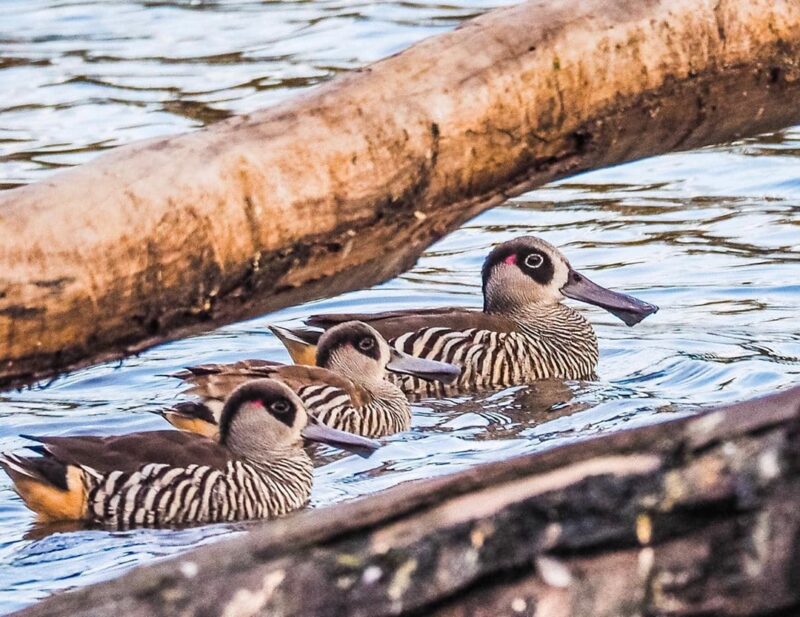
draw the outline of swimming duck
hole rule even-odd
[[[236,389],[225,403],[220,422],[219,442],[196,434],[172,430],[136,433],[121,436],[29,437],[41,445],[31,447],[43,456],[32,457],[9,453],[0,454],[0,463],[13,481],[16,491],[42,522],[81,520],[119,528],[138,526],[165,526],[276,517],[301,507],[308,501],[312,483],[312,462],[302,446],[304,438],[345,448],[370,451],[378,446],[377,442],[319,425],[307,414],[300,398],[284,384],[272,379],[253,380]]]
[[[527,236],[501,243],[489,253],[482,268],[483,311],[460,308],[443,308],[397,311],[372,314],[337,314],[315,315],[306,320],[306,325],[328,329],[344,321],[359,320],[375,328],[395,349],[418,357],[450,363],[462,368],[462,373],[453,388],[446,388],[411,377],[391,377],[406,393],[442,394],[450,391],[504,387],[548,378],[579,379],[592,377],[598,361],[597,339],[589,322],[578,312],[562,303],[566,297],[604,308],[631,327],[659,308],[630,296],[601,287],[573,269],[564,255],[552,245],[539,238]],[[288,347],[295,363],[308,362],[320,331],[293,330],[295,344]]]
[[[346,322],[332,328],[322,335],[316,347],[315,366],[288,365],[262,360],[247,360],[231,364],[210,364],[189,368],[174,375],[191,385],[187,392],[200,398],[200,402],[183,403],[161,413],[168,421],[178,428],[214,437],[218,432],[218,421],[224,400],[235,387],[248,380],[258,377],[270,377],[285,383],[297,393],[311,415],[324,425],[368,437],[379,437],[407,430],[410,424],[411,414],[407,398],[399,387],[386,380],[387,370],[414,376],[421,379],[436,379],[452,383],[458,376],[461,370],[451,365],[414,357],[390,347],[374,328],[359,322]],[[286,345],[293,345],[293,334],[288,330],[273,325],[272,330]]]

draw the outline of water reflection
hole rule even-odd
[[[576,398],[576,393],[581,391],[583,384],[577,383],[570,384],[557,380],[545,380],[538,383],[508,388],[498,392],[488,392],[444,399],[426,401],[429,417],[435,421],[425,427],[445,431],[457,431],[460,437],[468,436],[475,440],[502,440],[519,437],[529,426],[552,421],[587,409],[590,405]]]
[[[311,312],[372,311],[411,307],[458,305],[480,307],[480,264],[492,245],[520,234],[536,234],[561,247],[574,266],[602,285],[628,292],[660,306],[662,310],[631,330],[600,309],[577,305],[595,326],[602,350],[596,382],[546,383],[442,401],[416,401],[411,431],[386,439],[386,447],[367,460],[322,449],[311,506],[315,507],[368,494],[403,482],[456,471],[478,463],[543,449],[594,435],[689,413],[696,405],[747,398],[800,380],[800,328],[796,313],[800,295],[800,178],[797,173],[800,132],[796,128],[718,148],[668,156],[585,175],[538,190],[480,217],[431,248],[412,271],[381,286],[311,303],[155,349],[120,363],[92,367],[57,379],[47,387],[0,394],[0,450],[24,448],[20,433],[74,434],[117,433],[165,427],[151,412],[178,399],[181,384],[163,376],[187,365],[260,357],[289,361],[265,325],[273,320],[294,322]],[[120,2],[4,0],[0,34],[0,186],[8,187],[45,177],[57,167],[83,162],[99,151],[138,138],[178,132],[270,104],[330,76],[394,52],[420,38],[452,27],[465,17],[498,2],[416,3],[317,1]],[[93,529],[71,532],[34,527],[32,517],[0,475],[0,612],[14,609],[54,591],[109,578],[135,565],[239,532],[242,527],[214,525],[182,530],[142,530],[120,533]]]
[[[432,2],[273,1],[177,2],[89,2],[81,0],[4,0],[0,42],[0,141],[1,188],[9,188],[43,177],[51,167],[81,163],[102,150],[138,139],[179,132],[217,121],[235,112],[248,112],[274,103],[301,89],[394,53],[420,39],[448,29],[487,8],[512,2],[495,0],[468,0],[447,4]]]

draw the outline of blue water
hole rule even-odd
[[[163,427],[151,411],[178,399],[178,384],[161,375],[190,364],[256,357],[289,359],[266,328],[267,323],[299,320],[309,312],[447,305],[480,306],[479,269],[491,245],[520,234],[536,234],[561,247],[574,266],[601,284],[632,293],[661,307],[661,311],[633,329],[598,309],[581,306],[598,331],[601,353],[597,382],[550,383],[415,405],[412,430],[394,437],[370,460],[329,455],[317,471],[312,508],[367,494],[407,481],[450,472],[475,464],[547,448],[591,435],[677,417],[702,405],[743,399],[800,381],[800,131],[793,129],[726,146],[661,157],[584,175],[535,191],[481,216],[429,249],[413,270],[382,285],[293,308],[154,349],[123,362],[89,368],[32,389],[0,394],[0,450],[21,448],[20,433],[68,434],[125,432]],[[0,10],[0,186],[9,187],[41,179],[60,167],[84,162],[103,149],[148,136],[188,130],[228,114],[263,107],[341,72],[397,51],[419,39],[452,28],[464,18],[501,3],[465,1],[444,5],[428,2],[127,2],[4,0]],[[0,613],[21,607],[56,590],[80,586],[118,574],[133,566],[238,532],[239,527],[216,525],[186,530],[88,531],[41,534],[4,475],[0,475]]]

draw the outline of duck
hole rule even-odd
[[[267,360],[245,360],[231,364],[207,364],[188,368],[173,375],[190,386],[185,392],[200,400],[181,403],[160,413],[174,427],[216,438],[223,402],[234,388],[251,378],[265,377],[276,379],[287,385],[299,396],[309,413],[321,424],[366,437],[377,438],[408,430],[411,420],[411,411],[408,399],[399,387],[386,379],[387,370],[424,380],[433,379],[450,383],[459,377],[460,369],[452,365],[415,357],[390,347],[383,337],[372,327],[361,322],[354,321],[338,324],[323,334],[315,347],[313,365],[289,365]],[[291,330],[271,325],[272,332],[289,347],[294,343]]]
[[[2,453],[0,463],[27,507],[37,514],[39,522],[80,521],[121,529],[143,526],[172,526],[279,517],[306,505],[312,488],[312,461],[303,447],[304,440],[319,441],[363,454],[374,451],[380,443],[321,425],[308,415],[300,398],[285,384],[268,378],[246,382],[231,393],[222,410],[218,440],[183,431],[170,430],[142,432],[118,436],[95,436],[25,437],[38,443],[31,447],[39,456]]]
[[[494,389],[524,384],[546,379],[577,380],[594,378],[599,356],[597,337],[589,321],[579,312],[562,302],[567,298],[602,307],[631,327],[658,310],[657,306],[628,295],[602,287],[574,269],[564,255],[553,245],[538,237],[524,235],[499,244],[490,251],[482,267],[483,310],[464,308],[434,308],[390,311],[372,314],[323,314],[310,316],[304,323],[310,327],[292,329],[293,342],[287,348],[294,362],[300,364],[307,362],[323,332],[343,322],[358,320],[376,329],[394,349],[417,357],[449,363],[461,368],[461,375],[450,385],[433,383],[402,375],[389,377],[407,394],[442,395],[460,391]]]

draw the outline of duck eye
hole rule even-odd
[[[373,349],[375,345],[375,340],[371,337],[363,337],[358,343],[358,348],[363,351],[369,351]]]
[[[285,400],[279,400],[272,403],[270,407],[271,411],[276,414],[281,415],[288,413],[291,409],[290,404]]]
[[[544,258],[541,254],[537,253],[531,253],[525,257],[524,263],[527,268],[534,269],[541,267],[544,262]]]

